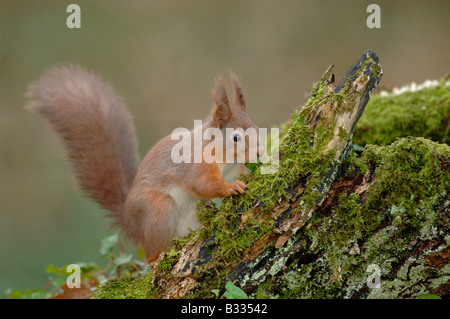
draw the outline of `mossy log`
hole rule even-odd
[[[428,80],[423,83],[418,85],[414,82],[409,85],[393,91],[382,91],[378,94],[373,95],[366,107],[364,114],[356,125],[353,142],[358,145],[365,146],[366,144],[387,145],[391,143],[397,138],[408,136],[424,137],[440,143],[450,143],[450,74],[439,80]]]
[[[278,147],[279,165],[275,174],[262,174],[261,170],[264,164],[245,178],[250,191],[244,195],[225,199],[218,208],[212,203],[201,203],[198,214],[203,226],[187,238],[176,240],[173,248],[165,254],[152,271],[110,280],[99,287],[93,298],[224,298],[225,285],[229,280],[253,298],[413,298],[425,292],[448,297],[450,272],[449,268],[450,240],[448,219],[450,203],[447,192],[450,188],[450,147],[421,138],[402,138],[388,146],[367,146],[360,158],[352,150],[352,134],[356,123],[362,114],[371,93],[381,79],[382,73],[377,56],[368,50],[349,70],[339,84],[334,85],[333,66],[328,69],[312,91],[305,105],[295,112],[292,122],[282,138]]]

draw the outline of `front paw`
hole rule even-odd
[[[239,180],[236,180],[231,186],[230,190],[230,194],[235,195],[244,194],[247,189],[248,191],[248,187],[246,185],[246,184]]]

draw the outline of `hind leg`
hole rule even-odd
[[[176,210],[176,205],[172,197],[166,194],[157,191],[151,188],[147,188],[138,193],[129,194],[129,199],[127,200],[126,211],[127,218],[129,222],[129,229],[134,229],[135,233],[130,236],[139,244],[143,247],[148,263],[156,260],[162,252],[170,248],[174,234],[174,214]]]

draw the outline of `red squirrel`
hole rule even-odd
[[[248,137],[238,133],[231,135],[223,134],[223,152],[212,152],[208,161],[174,163],[171,157],[171,150],[178,141],[171,139],[170,135],[162,139],[149,151],[140,164],[137,152],[137,140],[132,120],[120,97],[116,94],[112,87],[96,75],[78,66],[71,65],[55,67],[48,71],[37,81],[31,84],[26,95],[29,99],[26,108],[43,116],[60,136],[73,168],[79,186],[88,196],[110,212],[114,225],[119,227],[128,238],[143,248],[148,262],[154,261],[171,246],[173,236],[183,237],[200,226],[195,209],[196,202],[200,199],[222,198],[245,193],[247,186],[235,177],[247,171],[243,163],[225,163],[226,154],[233,152],[234,159],[243,154],[246,161],[260,157],[264,151],[259,134],[259,129],[246,112],[246,104],[240,81],[236,75],[231,74],[234,90],[233,98],[230,103],[223,77],[218,78],[212,91],[213,99],[213,109],[209,118],[190,132],[192,137],[196,131],[202,133],[209,128],[218,129],[225,133],[227,128],[255,128],[258,142],[256,146],[248,145]],[[202,141],[202,150],[211,141]],[[238,143],[246,143],[244,148],[235,147]]]

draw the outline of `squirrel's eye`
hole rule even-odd
[[[238,134],[234,134],[233,137],[234,142],[239,142],[241,140],[241,136]]]

